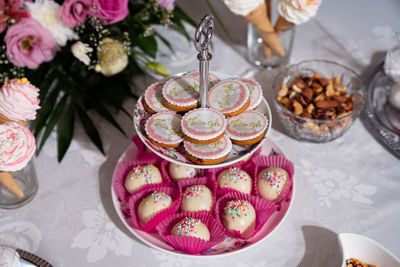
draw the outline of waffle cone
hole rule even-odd
[[[28,121],[15,121],[0,113],[0,124],[8,122],[15,122],[25,127],[27,125]]]
[[[10,191],[16,195],[20,198],[24,197],[24,193],[23,192],[15,181],[11,172],[0,172],[0,182]]]
[[[277,20],[274,28],[276,32],[283,31],[285,31],[291,29],[295,24],[286,20],[285,18],[280,15],[279,16]]]
[[[243,17],[248,21],[253,24],[259,31],[261,36],[266,44],[280,56],[284,56],[285,52],[278,38],[278,34],[274,33],[274,28],[272,24],[267,16],[267,6],[265,2],[260,5],[249,13],[249,14]]]

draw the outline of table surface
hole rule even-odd
[[[299,142],[285,135],[277,119],[274,120],[270,137],[280,145],[296,166],[296,194],[291,212],[279,229],[260,245],[244,254],[213,260],[193,260],[188,258],[169,255],[150,248],[136,239],[124,228],[112,206],[110,189],[112,172],[119,157],[131,141],[98,117],[93,116],[93,121],[101,130],[107,156],[102,156],[89,141],[81,127],[77,127],[74,140],[63,162],[58,164],[56,158],[56,136],[54,132],[35,163],[39,181],[39,193],[32,202],[16,211],[0,210],[0,233],[16,236],[20,247],[44,258],[55,266],[116,266],[120,267],[171,266],[235,266],[239,267],[256,266],[340,266],[340,254],[335,233],[350,232],[362,234],[379,242],[400,258],[400,161],[380,145],[367,131],[358,119],[352,127],[343,137],[326,144],[315,144]],[[383,55],[388,46],[391,34],[400,28],[400,1],[392,0],[373,1],[369,0],[336,0],[324,1],[316,18],[297,28],[291,62],[316,58],[331,59],[347,65],[362,74]],[[214,57],[210,64],[212,70],[255,78],[262,84],[265,94],[269,99],[273,79],[278,70],[268,71],[255,69],[245,60],[243,43],[246,35],[246,24],[227,10],[220,1],[214,0],[213,3],[232,33],[235,44],[229,44],[217,23],[217,34],[214,38]],[[172,56],[169,67],[174,70],[186,71],[188,66],[195,70],[197,63],[194,50],[189,56],[178,52]],[[178,1],[197,21],[207,9],[203,1],[183,1]],[[122,113],[116,116],[129,137],[135,135],[131,119]],[[134,85],[137,90],[142,90],[153,80],[148,76],[135,78]],[[128,99],[124,105],[130,111],[136,102]],[[189,48],[191,43],[183,42]]]

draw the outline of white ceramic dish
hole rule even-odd
[[[340,233],[339,236],[339,240],[341,247],[343,258],[342,267],[346,267],[345,261],[348,259],[355,258],[365,263],[370,264],[376,265],[379,267],[400,267],[400,260],[380,244],[373,240],[361,235],[349,233]]]
[[[149,115],[142,105],[142,97],[140,97],[135,108],[133,118],[136,132],[144,144],[153,152],[162,158],[171,162],[189,167],[200,169],[216,168],[228,166],[235,163],[243,160],[247,157],[251,156],[265,141],[271,128],[272,122],[271,110],[265,98],[263,98],[261,103],[256,110],[267,117],[268,123],[264,138],[259,142],[251,146],[245,146],[233,145],[232,150],[227,159],[223,163],[212,165],[198,165],[191,162],[185,157],[182,145],[175,149],[162,148],[153,144],[147,138],[144,129],[144,123],[149,116]],[[216,72],[212,73],[222,80],[234,77],[233,75],[225,74]],[[181,76],[187,73],[181,73],[174,76]],[[173,77],[170,77],[160,81],[166,81]]]
[[[165,252],[171,254],[195,258],[209,258],[222,257],[235,254],[246,251],[260,244],[264,240],[268,238],[280,225],[286,217],[292,205],[295,189],[295,181],[293,176],[293,184],[290,196],[290,201],[282,203],[281,210],[277,211],[271,216],[263,227],[254,237],[247,241],[243,241],[238,239],[227,237],[226,240],[207,251],[202,255],[191,255],[185,254],[176,250],[163,241],[157,234],[150,234],[133,228],[130,221],[121,210],[121,204],[116,196],[112,187],[111,186],[112,199],[114,207],[119,217],[123,223],[132,234],[148,246]],[[261,155],[278,155],[285,156],[284,153],[279,146],[270,139],[268,137],[262,146]],[[137,150],[136,147],[133,143],[121,156],[118,163],[125,161],[135,159]]]

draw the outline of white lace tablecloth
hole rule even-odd
[[[58,164],[56,158],[56,136],[52,135],[35,163],[39,180],[39,193],[32,202],[17,210],[0,210],[0,232],[17,237],[19,247],[44,258],[55,266],[70,266],[167,267],[204,266],[260,267],[265,266],[340,266],[340,255],[334,233],[345,232],[360,233],[379,242],[400,258],[400,161],[378,144],[358,119],[345,136],[326,144],[314,144],[298,142],[282,133],[277,117],[274,121],[270,137],[280,145],[296,166],[296,193],[292,209],[279,229],[260,245],[245,253],[214,260],[194,260],[184,257],[172,256],[150,248],[134,238],[123,226],[112,206],[110,191],[112,173],[118,158],[130,143],[130,136],[135,135],[131,119],[122,113],[116,117],[127,133],[127,138],[97,116],[93,122],[100,128],[108,157],[102,156],[89,141],[80,126],[76,128],[75,138],[62,164]],[[316,19],[297,28],[291,63],[305,59],[324,58],[341,62],[361,73],[371,64],[379,58],[377,52],[386,50],[392,32],[400,29],[399,13],[400,1],[335,0],[324,2]],[[260,71],[252,67],[243,56],[243,46],[226,44],[224,35],[217,31],[224,40],[214,36],[214,57],[210,64],[212,70],[256,78],[263,85],[264,93],[268,99],[275,71]],[[195,70],[197,63],[194,50],[190,55],[178,52],[172,56],[160,53],[159,58],[167,60],[171,71],[186,71],[188,66]],[[245,24],[226,10],[220,1],[212,1],[222,15],[235,40],[245,40]],[[206,9],[203,1],[180,1],[197,21]],[[153,80],[147,76],[135,79],[135,90],[141,90]],[[125,103],[126,109],[131,110],[135,103],[132,99]],[[193,45],[184,41],[174,45],[189,48]]]

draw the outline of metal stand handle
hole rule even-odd
[[[208,79],[209,67],[209,61],[212,57],[208,50],[214,30],[214,19],[212,15],[206,14],[197,27],[194,38],[194,43],[195,47],[199,53],[197,57],[199,61],[199,66],[200,76],[199,74],[200,84],[199,88],[200,92],[200,103],[202,108],[206,108],[207,106]],[[204,42],[201,42],[202,37],[204,29],[206,29]]]

